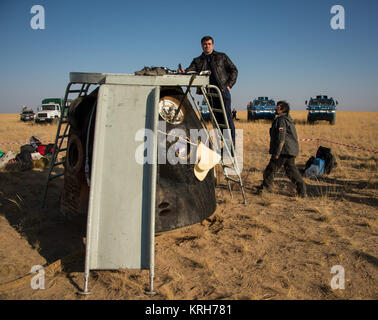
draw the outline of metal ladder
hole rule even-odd
[[[224,104],[221,92],[217,86],[211,85],[201,86],[201,91],[209,108],[211,118],[211,122],[217,134],[216,140],[216,144],[212,140],[213,145],[216,145],[219,151],[223,146],[223,155],[221,159],[222,170],[228,185],[231,198],[233,198],[230,182],[237,183],[240,187],[244,201],[244,204],[247,205],[247,203],[244,186],[243,184],[235,151],[235,147],[230,134],[230,137],[226,138],[221,129],[226,129],[228,133],[230,133],[230,129]],[[207,132],[209,132],[206,123],[202,117],[199,106],[191,92],[190,93],[191,97],[198,112],[202,123]],[[214,98],[219,99],[221,108],[213,108],[210,102]],[[223,115],[224,120],[223,124],[219,124],[214,113],[218,113]],[[226,164],[224,158],[225,152],[231,162]],[[229,173],[233,171],[238,178],[232,178]],[[213,139],[208,135],[211,140]]]
[[[64,172],[60,173],[53,174],[54,168],[60,165],[63,165],[65,161],[58,161],[58,155],[62,152],[67,152],[67,146],[62,147],[64,142],[68,137],[69,129],[70,125],[68,121],[68,111],[69,107],[68,103],[68,98],[70,94],[77,94],[76,98],[87,95],[91,83],[78,83],[70,82],[67,86],[62,106],[61,115],[58,126],[51,160],[50,165],[47,181],[45,186],[43,199],[42,202],[42,207],[45,207],[46,200],[48,191],[49,183],[54,179],[64,175]],[[80,89],[71,89],[71,86],[76,85],[74,84],[81,85]]]

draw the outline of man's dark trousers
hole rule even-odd
[[[226,90],[222,91],[222,96],[226,112],[227,119],[231,130],[231,134],[234,145],[235,145],[235,128],[231,110],[231,95],[229,89],[224,89]],[[218,122],[218,124],[224,124],[224,118],[222,114],[220,113],[215,113],[215,116]],[[221,109],[221,104],[218,98],[213,99],[213,103],[212,107]]]
[[[264,179],[262,184],[264,188],[270,188],[272,184],[275,175],[279,170],[284,165],[285,172],[289,179],[296,185],[297,191],[299,195],[306,195],[306,186],[302,178],[298,169],[295,164],[295,157],[288,155],[280,155],[277,160],[273,155],[270,160],[270,161],[263,174]]]

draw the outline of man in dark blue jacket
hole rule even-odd
[[[235,129],[231,109],[231,97],[230,90],[236,82],[238,71],[237,69],[228,56],[225,53],[214,51],[214,42],[213,38],[209,36],[206,36],[201,39],[201,45],[204,52],[198,57],[193,59],[193,60],[189,67],[185,70],[177,70],[180,72],[185,72],[194,71],[199,72],[207,70],[211,71],[210,76],[210,85],[216,85],[221,91],[227,115],[227,119],[230,127],[233,141],[235,144]],[[220,108],[220,103],[218,99],[214,99],[212,107],[216,108]],[[219,113],[215,113],[218,123],[222,123],[224,122],[223,118]]]
[[[306,197],[306,186],[295,164],[295,157],[298,155],[299,149],[298,139],[295,126],[289,114],[290,108],[289,104],[284,101],[278,101],[276,108],[276,113],[277,115],[270,129],[270,146],[269,153],[272,155],[270,161],[263,174],[263,184],[258,188],[260,192],[264,189],[270,189],[275,175],[282,166],[284,165],[285,173],[296,186],[298,195],[302,197]]]

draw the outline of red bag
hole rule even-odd
[[[52,154],[53,152],[53,150],[54,144],[50,144],[46,145],[39,145],[37,148],[37,153],[38,151],[41,155]]]

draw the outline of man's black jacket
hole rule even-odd
[[[218,83],[220,90],[224,91],[228,85],[231,89],[236,82],[238,71],[237,69],[228,56],[224,53],[218,52],[214,50],[212,54],[211,61],[211,69],[213,70],[215,78]],[[194,71],[199,72],[206,70],[206,58],[204,52],[198,57],[193,59],[192,63],[190,65],[186,70],[186,72],[190,71]]]
[[[289,114],[284,113],[277,116],[274,120],[270,129],[270,148],[269,153],[273,155],[286,155],[297,156],[299,151],[298,139],[295,126]]]

